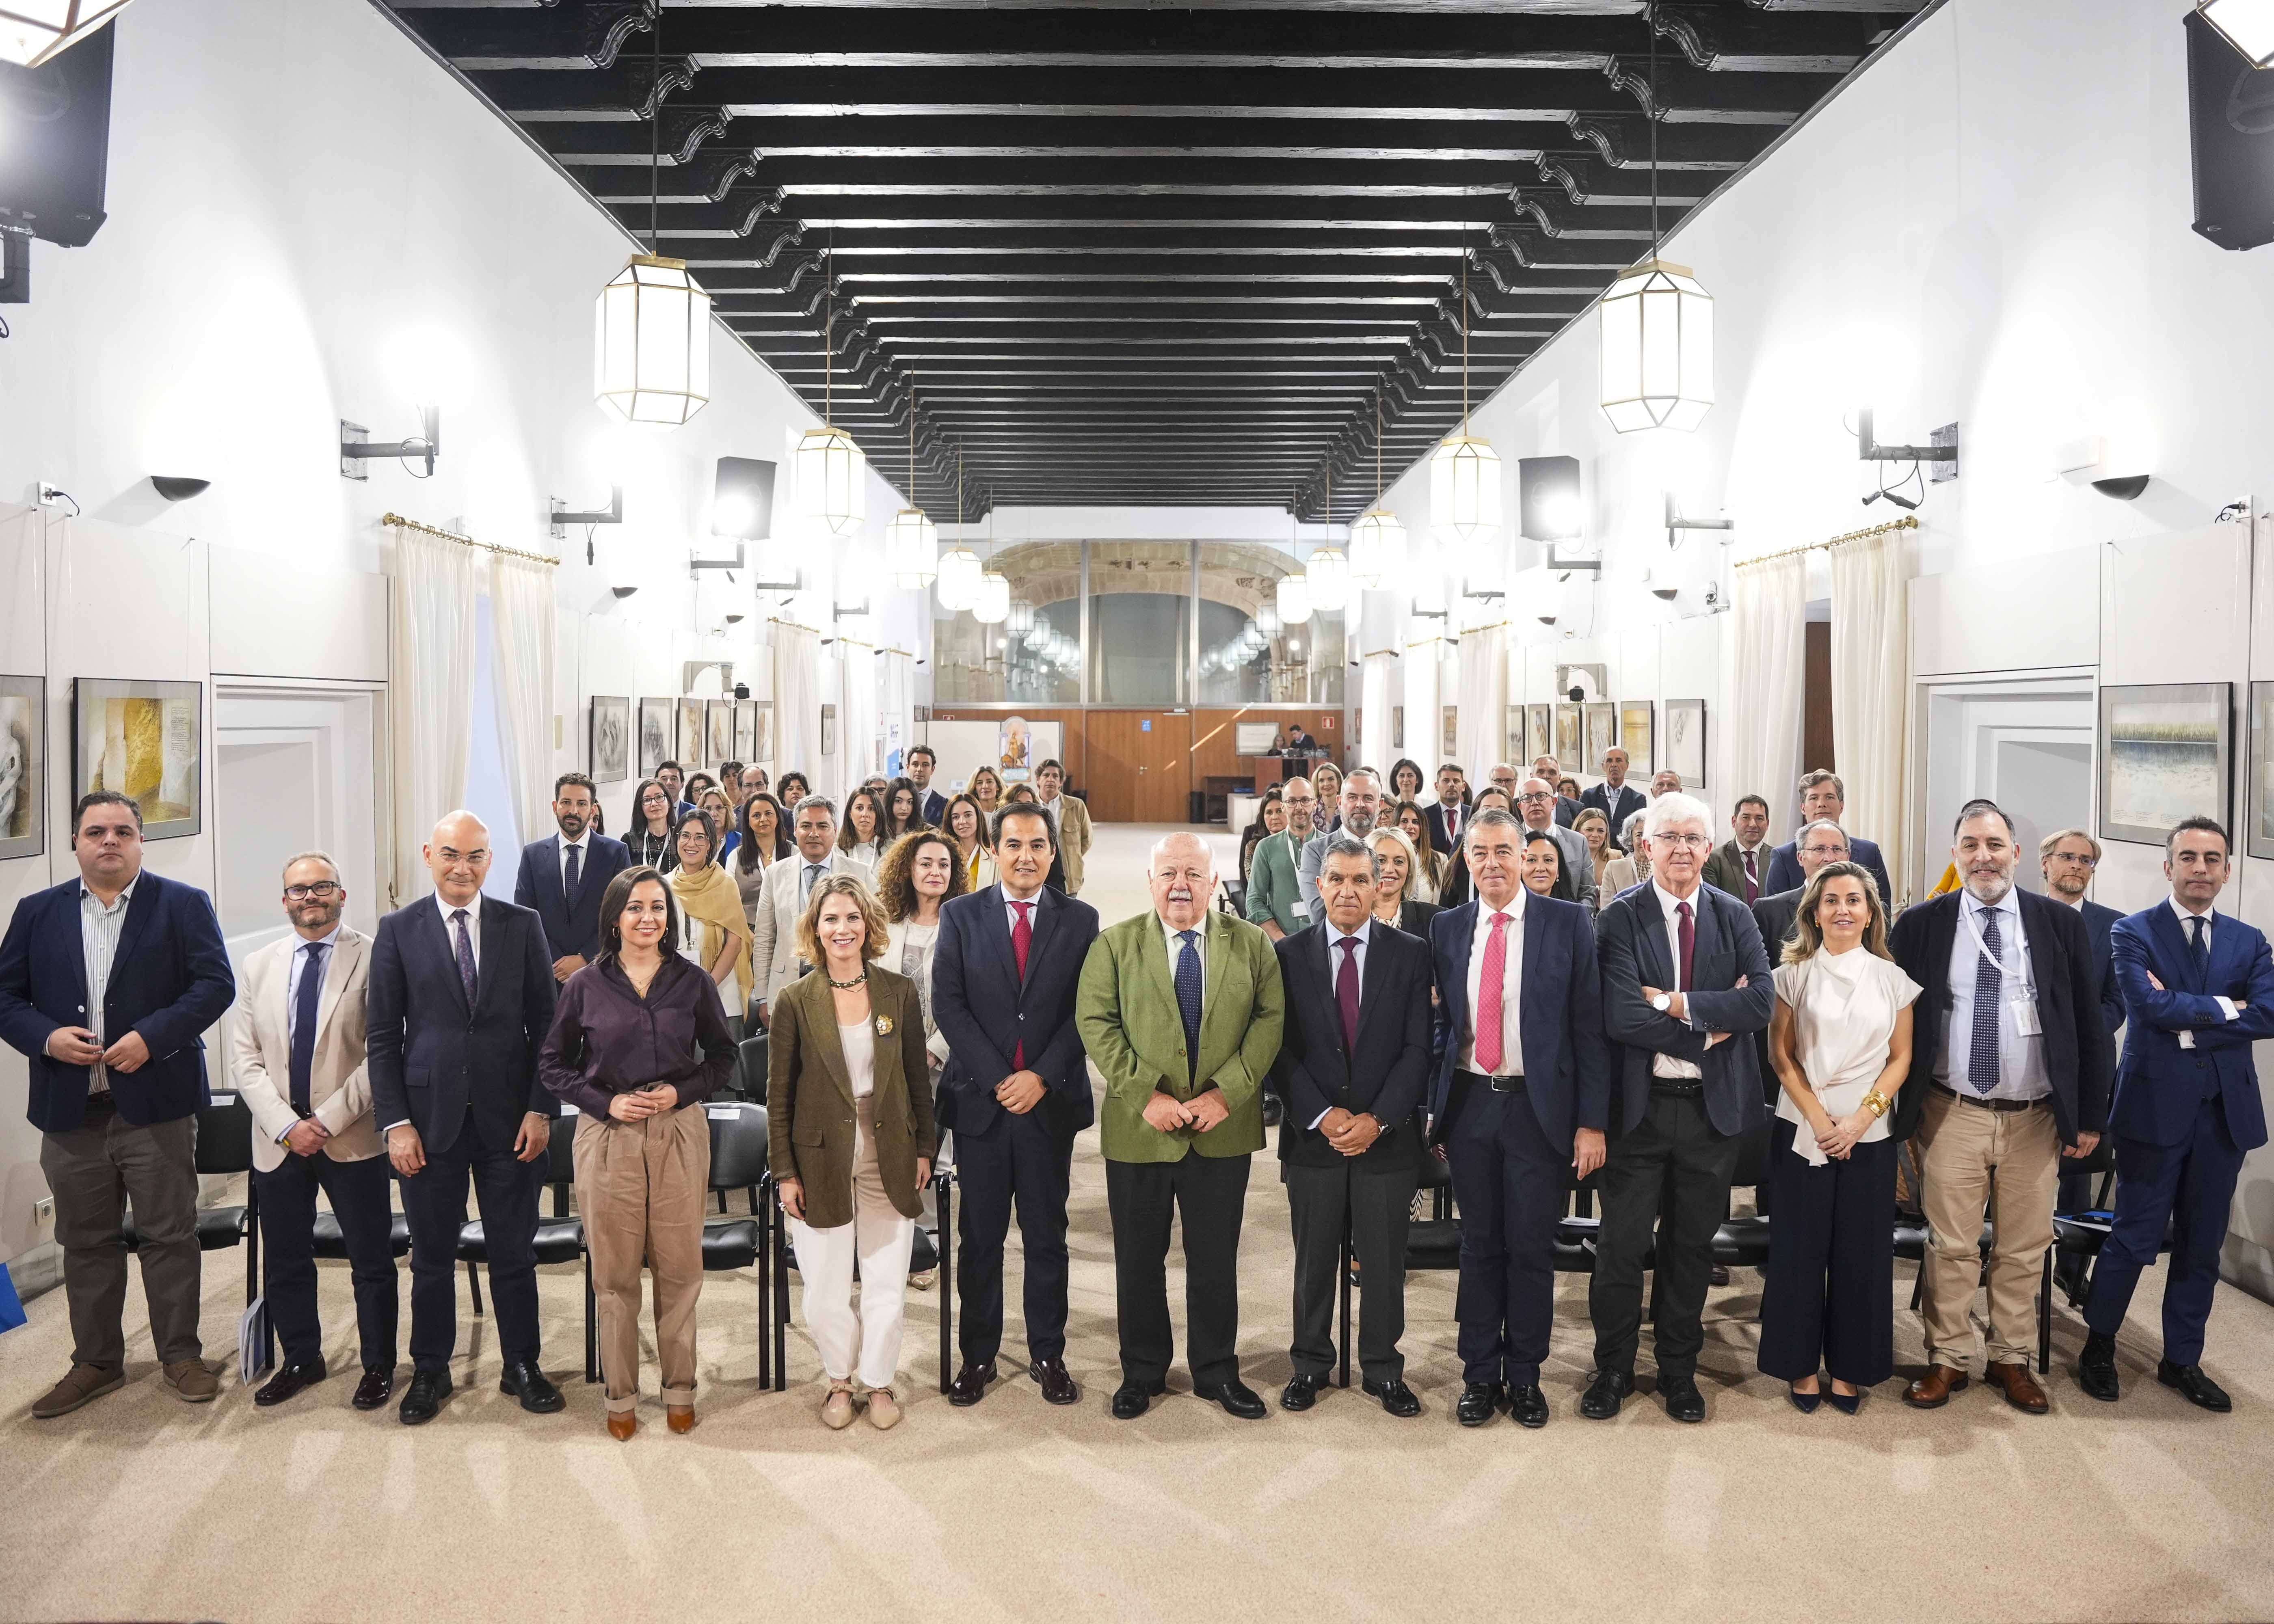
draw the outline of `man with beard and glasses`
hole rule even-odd
[[[1340,830],[1363,843],[1382,815],[1383,801],[1380,778],[1371,769],[1355,768],[1344,778],[1340,790]],[[1318,880],[1332,831],[1313,836],[1303,847],[1298,876],[1306,923],[1314,923],[1322,917]]]

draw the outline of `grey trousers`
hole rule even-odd
[[[1404,1326],[1404,1267],[1412,1199],[1418,1185],[1419,1169],[1377,1170],[1345,1162],[1336,1167],[1283,1166],[1295,1248],[1292,1364],[1296,1374],[1324,1378],[1334,1365],[1334,1323],[1341,1244],[1347,1220],[1359,1269],[1358,1349],[1363,1376],[1377,1384],[1401,1378],[1404,1361],[1398,1346]]]
[[[195,1117],[137,1127],[128,1123],[107,1102],[92,1101],[79,1128],[42,1135],[40,1162],[56,1203],[56,1237],[64,1252],[64,1282],[74,1342],[73,1362],[115,1370],[124,1364],[122,1318],[129,1272],[120,1229],[128,1202],[133,1207],[153,1339],[160,1362],[169,1365],[202,1357],[199,1330],[201,1263],[196,1229],[198,1180],[194,1160]]]

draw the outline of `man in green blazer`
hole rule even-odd
[[[1269,939],[1275,941],[1303,929],[1311,921],[1299,890],[1299,868],[1302,846],[1314,836],[1313,815],[1316,803],[1315,793],[1306,778],[1287,779],[1282,793],[1289,819],[1285,831],[1265,837],[1257,846],[1251,860],[1244,909],[1247,920],[1261,928]]]
[[[1237,1252],[1252,1154],[1263,1147],[1262,1087],[1280,1045],[1284,1008],[1276,955],[1261,930],[1208,906],[1216,885],[1214,852],[1201,836],[1178,832],[1157,842],[1148,860],[1153,910],[1102,931],[1085,959],[1075,1014],[1086,1051],[1106,1080],[1100,1124],[1116,1252],[1117,1299],[1123,1380],[1111,1402],[1116,1419],[1135,1418],[1163,1388],[1173,1350],[1164,1270],[1172,1215],[1181,1215],[1187,1273],[1188,1361],[1197,1395],[1246,1419],[1267,1414],[1261,1397],[1240,1381],[1235,1352],[1238,1320]]]

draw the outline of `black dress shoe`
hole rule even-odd
[[[1278,1401],[1283,1409],[1291,1411],[1306,1411],[1314,1407],[1322,1380],[1321,1377],[1297,1373],[1285,1384]]]
[[[989,1385],[996,1379],[997,1372],[992,1363],[981,1365],[963,1365],[949,1388],[948,1400],[954,1407],[971,1407],[981,1402]]]
[[[2180,1365],[2166,1360],[2158,1360],[2157,1379],[2161,1384],[2180,1391],[2192,1404],[2217,1413],[2229,1413],[2232,1408],[2230,1396],[2197,1365]]]
[[[1126,1420],[1141,1417],[1149,1407],[1149,1399],[1164,1392],[1163,1384],[1141,1382],[1132,1380],[1124,1381],[1113,1395],[1110,1410],[1114,1419]]]
[[[1496,1382],[1467,1382],[1456,1406],[1456,1418],[1459,1425],[1467,1427],[1481,1426],[1490,1422],[1496,1412],[1501,1389]]]
[[[2115,1354],[2115,1338],[2111,1335],[2090,1333],[2087,1338],[2074,1372],[2080,1387],[2087,1395],[2104,1402],[2115,1402],[2120,1397],[2120,1385]]]
[[[433,1419],[454,1387],[448,1370],[421,1370],[415,1371],[398,1410],[399,1418],[405,1425],[420,1425]]]
[[[274,1377],[254,1394],[256,1406],[269,1407],[282,1403],[312,1384],[325,1379],[328,1372],[325,1362],[320,1357],[309,1363],[287,1365],[279,1368]]]
[[[1401,1378],[1394,1378],[1383,1382],[1362,1379],[1362,1390],[1367,1395],[1377,1398],[1387,1414],[1402,1418],[1409,1418],[1419,1415],[1421,1408],[1419,1399]]]
[[[1613,1419],[1618,1413],[1623,1399],[1634,1391],[1632,1374],[1622,1372],[1597,1371],[1582,1398],[1581,1414],[1588,1419]]]
[[[392,1368],[385,1370],[369,1369],[365,1371],[351,1398],[351,1405],[358,1410],[373,1410],[382,1406],[393,1393],[395,1380]]]
[[[1038,1360],[1030,1363],[1029,1373],[1038,1385],[1046,1402],[1057,1405],[1071,1405],[1079,1402],[1081,1392],[1061,1359]]]
[[[500,1391],[505,1395],[517,1396],[523,1410],[531,1413],[546,1414],[557,1412],[565,1407],[565,1399],[559,1390],[531,1360],[508,1364],[501,1375]]]
[[[1219,1404],[1229,1415],[1243,1419],[1258,1419],[1267,1417],[1268,1409],[1261,1396],[1236,1379],[1217,1384],[1194,1385],[1194,1396]]]
[[[1716,1262],[1711,1266],[1709,1274],[1709,1284],[1717,1287],[1728,1286],[1731,1281],[1728,1265]]]
[[[1706,1402],[1692,1377],[1683,1376],[1671,1379],[1661,1376],[1659,1386],[1660,1397],[1669,1417],[1678,1422],[1700,1423],[1707,1417]]]
[[[1512,1386],[1509,1392],[1510,1415],[1520,1425],[1532,1429],[1543,1428],[1549,1420],[1549,1408],[1540,1387],[1537,1384]]]

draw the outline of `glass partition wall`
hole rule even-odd
[[[1134,707],[1279,703],[1340,707],[1344,700],[1344,624],[1341,605],[1320,609],[1306,620],[1284,625],[1276,609],[1277,585],[1296,566],[1288,551],[1256,543],[1125,541],[1035,541],[995,543],[966,539],[987,569],[1005,575],[1012,595],[1012,614],[999,625],[982,625],[967,612],[943,610],[933,595],[934,703],[940,705],[985,703]]]

